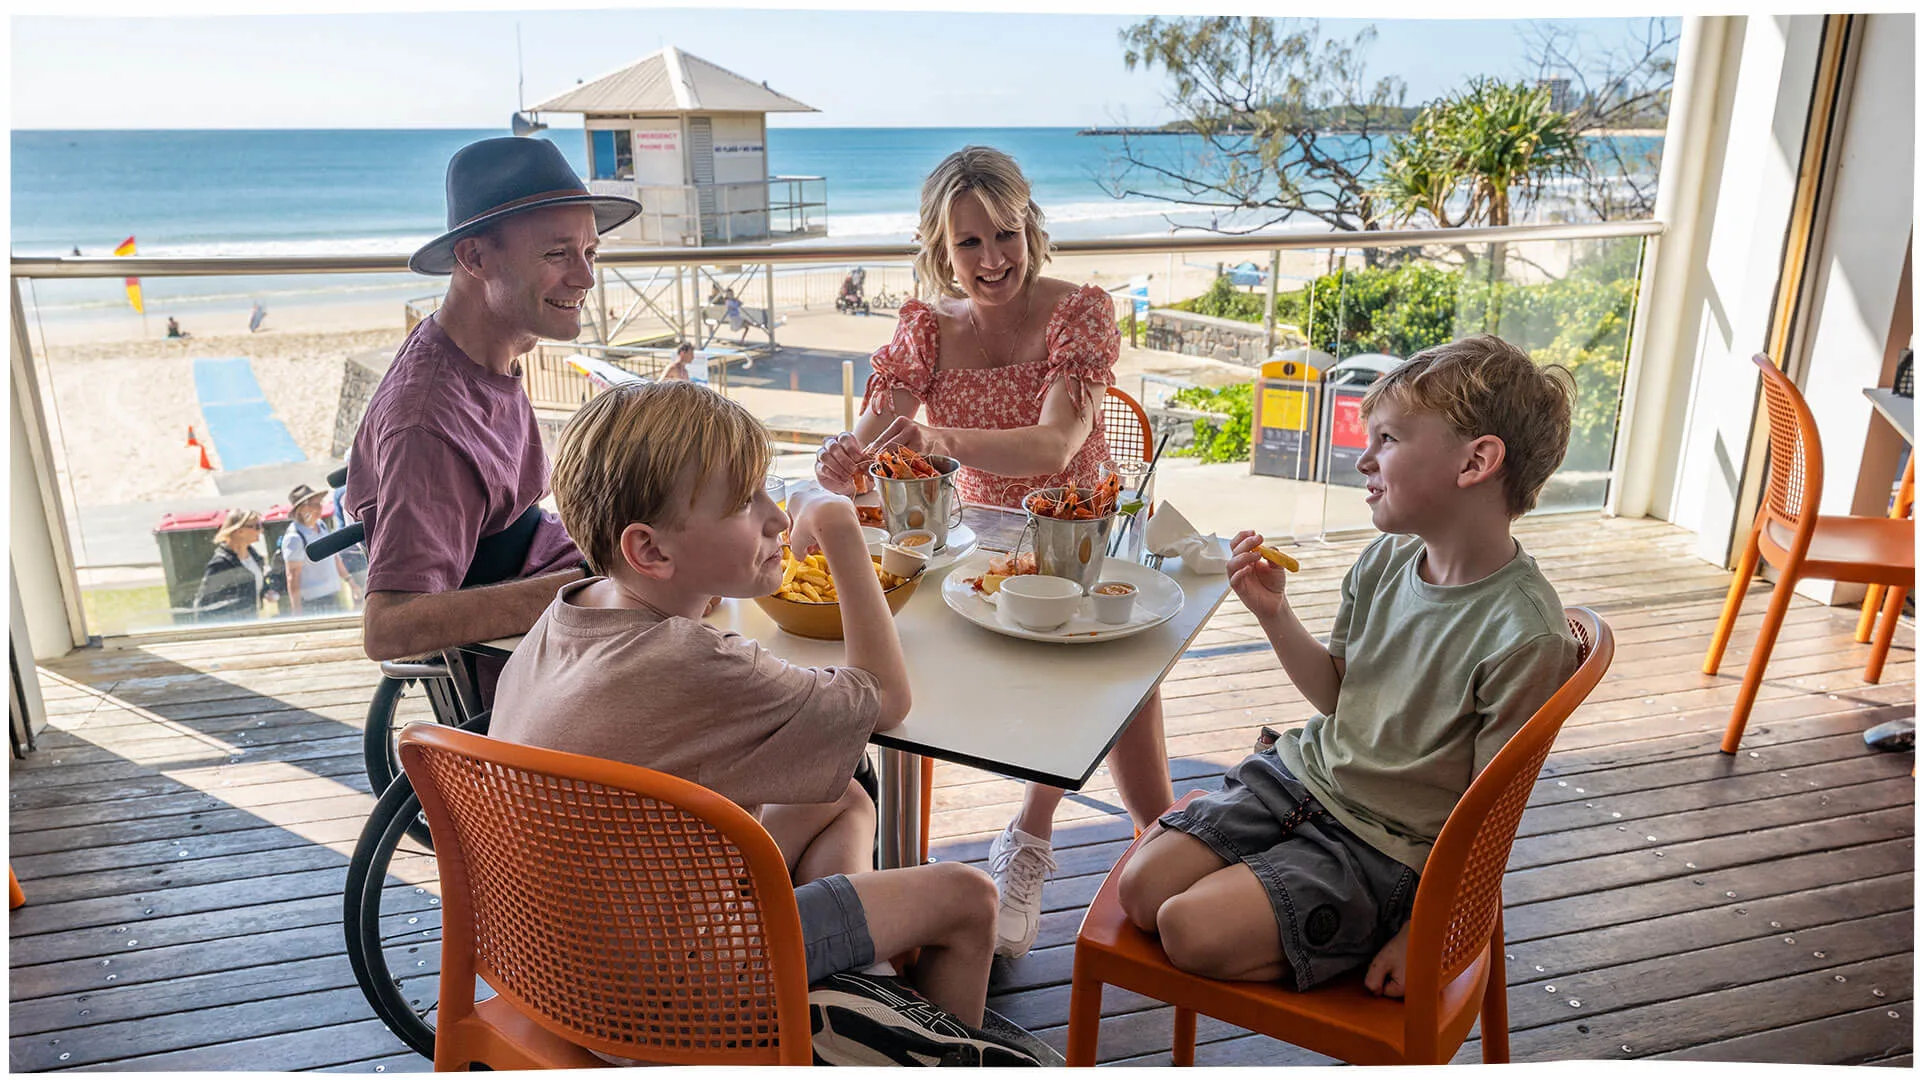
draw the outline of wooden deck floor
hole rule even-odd
[[[1619,648],[1611,674],[1562,734],[1524,819],[1505,884],[1514,1060],[1681,1058],[1910,1065],[1913,1040],[1913,756],[1865,750],[1861,731],[1914,708],[1913,631],[1905,624],[1880,685],[1860,681],[1866,648],[1852,643],[1853,611],[1794,605],[1740,755],[1722,756],[1716,746],[1767,592],[1756,585],[1721,677],[1697,672],[1728,576],[1688,555],[1690,535],[1662,523],[1581,517],[1528,521],[1520,534],[1569,604],[1594,606],[1615,626]],[[30,901],[10,916],[10,1068],[411,1071],[426,1069],[373,1019],[345,963],[339,919],[346,858],[371,803],[358,754],[359,729],[375,675],[350,630],[81,652],[41,675],[53,724],[36,753],[10,770],[10,857]],[[1308,710],[1231,596],[1165,686],[1175,788],[1216,787],[1261,724],[1297,724]],[[1072,938],[1086,904],[1130,833],[1105,775],[1062,806],[1056,837],[1059,862],[1035,951],[996,973],[994,1007],[1064,1048]],[[934,854],[977,861],[1018,804],[1018,784],[944,763],[937,772]],[[1166,1064],[1171,1010],[1110,988],[1100,1043],[1103,1061]],[[1305,547],[1295,600],[1310,628],[1325,632],[1358,542]],[[1321,1059],[1203,1018],[1201,1064],[1295,1064]]]

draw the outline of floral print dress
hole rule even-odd
[[[933,307],[916,298],[902,306],[894,340],[873,354],[863,408],[891,408],[893,390],[907,390],[925,405],[927,421],[938,428],[1009,429],[1039,424],[1044,397],[1057,380],[1066,379],[1077,411],[1093,410],[1092,431],[1061,473],[1032,476],[1000,476],[962,465],[956,482],[964,502],[1016,508],[1032,489],[1061,485],[1091,486],[1097,482],[1098,465],[1110,457],[1099,402],[1093,398],[1091,387],[1111,385],[1121,342],[1111,300],[1103,289],[1089,283],[1058,302],[1045,330],[1046,359],[992,368],[942,368],[939,363],[939,328]]]

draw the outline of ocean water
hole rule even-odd
[[[407,254],[442,230],[444,165],[455,150],[474,140],[504,133],[491,130],[284,130],[276,131],[16,131],[12,133],[12,252],[19,255],[106,254],[132,234],[142,255]],[[1172,223],[1206,225],[1213,216],[1138,196],[1118,200],[1111,193],[1120,138],[1078,135],[1070,128],[772,128],[767,135],[770,173],[826,177],[830,237],[838,241],[908,240],[916,219],[920,181],[945,155],[967,144],[993,145],[1012,154],[1026,171],[1056,239],[1165,233]],[[266,304],[398,297],[439,291],[435,283],[407,275],[319,275],[271,278],[150,279],[143,284],[150,315]],[[43,318],[130,314],[118,281],[38,281],[30,298]],[[586,140],[578,130],[543,132],[584,173]],[[1188,140],[1160,136],[1139,142],[1155,154],[1178,154]],[[1323,229],[1317,222],[1300,221],[1298,229]]]

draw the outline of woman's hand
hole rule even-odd
[[[881,434],[871,444],[875,453],[907,447],[921,454],[945,454],[945,448],[937,429],[923,425],[909,417],[902,416],[895,418]]]
[[[850,496],[854,494],[859,473],[866,468],[871,458],[863,454],[859,441],[850,433],[844,432],[825,441],[816,457],[816,479],[820,486],[836,494]]]
[[[1260,555],[1257,549],[1264,543],[1264,536],[1244,529],[1235,536],[1232,546],[1233,555],[1228,564],[1229,582],[1235,593],[1256,617],[1264,619],[1276,617],[1286,604],[1284,592],[1286,573]]]

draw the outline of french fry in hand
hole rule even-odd
[[[1256,548],[1256,552],[1263,558],[1277,567],[1290,573],[1299,571],[1300,565],[1293,557],[1272,547],[1263,545]]]

